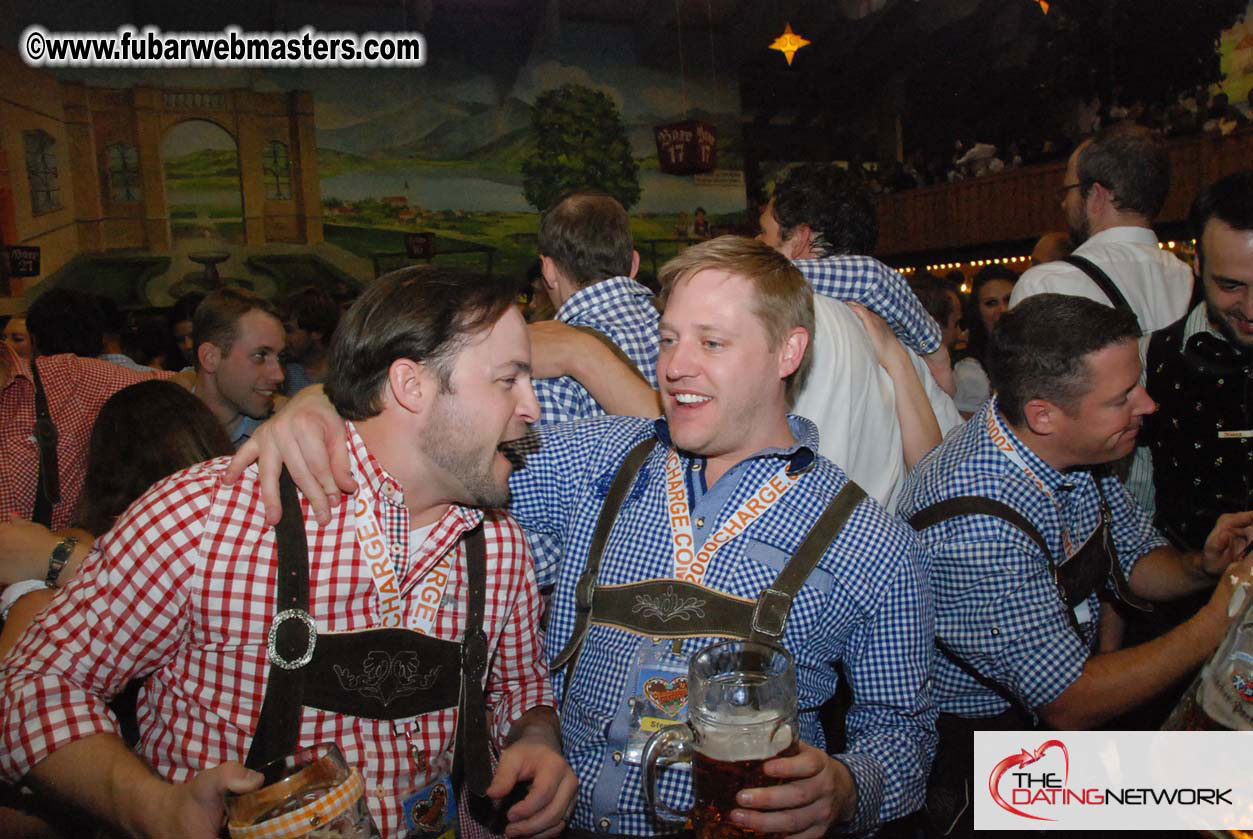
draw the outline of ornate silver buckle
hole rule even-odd
[[[308,612],[298,609],[289,609],[278,613],[275,617],[268,634],[267,645],[267,652],[268,660],[274,665],[286,670],[298,669],[310,663],[316,643],[317,633],[315,622]],[[302,622],[307,629],[308,637],[307,649],[298,659],[288,660],[281,657],[276,648],[277,635],[280,625],[291,618]]]

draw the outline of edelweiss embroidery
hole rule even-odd
[[[402,651],[393,655],[385,651],[374,650],[368,653],[362,664],[362,673],[356,674],[339,665],[334,665],[333,669],[343,689],[376,699],[386,707],[393,701],[421,690],[428,690],[434,683],[442,667],[436,666],[424,674],[420,672],[420,661],[414,651]]]
[[[705,618],[704,606],[707,601],[693,597],[681,597],[674,592],[672,586],[667,586],[666,591],[663,595],[654,598],[647,595],[636,595],[632,612],[640,614],[645,617],[655,617],[665,624],[676,617],[686,621],[694,617]]]

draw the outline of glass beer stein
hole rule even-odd
[[[338,747],[332,743],[322,743],[264,765],[259,770],[265,777],[264,786],[254,791],[236,795],[228,793],[226,801],[228,831],[232,839],[379,839],[379,834],[367,809],[361,775],[347,765]]]
[[[771,758],[798,754],[796,714],[796,681],[792,658],[783,648],[770,644],[739,640],[720,642],[706,647],[694,655],[689,664],[687,725],[672,725],[655,732],[646,745],[642,758],[644,795],[649,808],[662,820],[687,821],[689,814],[673,810],[658,799],[657,786],[664,765],[692,763],[694,806],[690,814],[696,839],[760,839],[777,836],[747,829],[730,821],[730,813],[737,808],[736,795],[741,789],[772,786],[784,780],[765,776],[762,765]]]

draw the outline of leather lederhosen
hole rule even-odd
[[[1027,535],[1044,553],[1058,596],[1064,605],[1072,629],[1082,644],[1088,645],[1073,609],[1093,594],[1104,591],[1135,609],[1150,611],[1153,607],[1131,591],[1117,559],[1110,532],[1111,514],[1098,476],[1094,476],[1100,500],[1101,521],[1094,533],[1068,561],[1059,565],[1044,538],[1026,517],[1005,503],[979,496],[960,496],[938,502],[914,513],[907,522],[920,531],[953,518],[968,515],[989,515],[1006,521]],[[973,732],[980,730],[1017,730],[1037,727],[1036,717],[1008,687],[982,673],[940,638],[936,637],[937,650],[956,667],[1009,703],[1008,710],[989,718],[971,718],[942,712],[937,726],[940,738],[927,790],[927,816],[932,835],[967,835],[970,828],[970,780],[973,774]]]
[[[465,633],[460,643],[437,639],[409,629],[387,628],[351,632],[318,634],[308,613],[308,559],[303,517],[294,485],[285,469],[279,484],[284,512],[276,530],[278,549],[277,613],[270,629],[269,657],[271,664],[260,719],[245,764],[252,769],[293,752],[297,745],[302,708],[310,707],[345,715],[381,720],[405,719],[453,707],[459,708],[454,749],[454,774],[469,791],[481,797],[490,783],[492,775],[482,683],[487,666],[487,640],[482,628],[486,587],[486,555],[482,524],[467,533],[468,599]]]
[[[866,493],[850,480],[830,503],[797,550],[769,587],[763,590],[756,600],[732,596],[695,583],[669,578],[617,585],[597,585],[597,579],[605,546],[621,506],[644,461],[656,446],[656,441],[648,438],[631,450],[617,472],[606,497],[589,548],[585,569],[577,584],[575,625],[570,640],[551,665],[554,671],[569,666],[571,678],[581,648],[591,625],[612,626],[643,636],[661,638],[728,637],[780,642],[794,597]]]

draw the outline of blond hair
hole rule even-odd
[[[806,380],[812,361],[811,347],[815,321],[812,289],[798,269],[784,256],[758,240],[737,236],[724,236],[689,247],[663,265],[658,275],[662,288],[661,302],[664,306],[677,283],[703,270],[719,270],[747,280],[756,291],[752,312],[763,325],[771,350],[780,347],[793,328],[802,327],[810,338],[796,370],[785,379],[785,395],[790,405]]]

